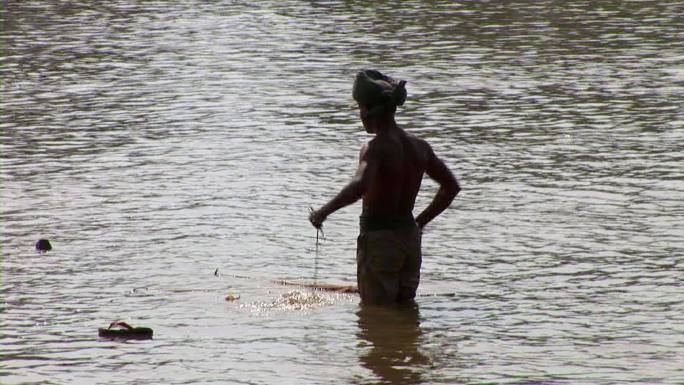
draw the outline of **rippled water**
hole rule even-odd
[[[388,1],[373,5],[354,1],[173,2],[116,0],[109,2],[7,1],[2,3],[2,249],[0,383],[216,384],[423,383],[684,383],[684,168],[684,6],[680,1],[566,2],[512,2]],[[355,71],[371,67],[408,81],[409,99],[397,119],[410,132],[427,139],[459,176],[464,189],[451,208],[425,230],[422,286],[417,310],[361,309],[355,296],[275,284],[274,279],[351,284],[355,279],[356,204],[330,217],[317,255],[306,209],[330,198],[352,175],[359,146],[369,138],[362,130],[349,93]],[[155,340],[123,343],[98,340],[96,331],[116,318],[155,329]],[[37,255],[32,246],[41,236],[52,240],[54,251]],[[436,187],[428,180],[416,206],[425,207]]]

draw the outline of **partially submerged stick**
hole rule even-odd
[[[342,285],[334,284],[316,283],[318,282],[310,283],[303,283],[284,280],[275,280],[272,282],[279,284],[289,286],[294,286],[308,288],[318,290],[333,292],[354,294],[359,292],[356,285]]]

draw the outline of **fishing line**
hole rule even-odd
[[[313,285],[317,284],[318,278],[318,268],[319,252],[319,248],[320,240],[325,239],[322,227],[323,226],[316,228],[316,234],[315,253],[314,264]],[[313,214],[315,210],[311,207],[309,207],[310,214]]]

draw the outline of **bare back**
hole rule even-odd
[[[423,176],[428,168],[434,154],[428,143],[399,129],[387,134],[377,136],[367,144],[362,151],[360,160],[368,163],[369,167],[373,169],[373,176],[369,181],[369,185],[363,196],[363,215],[373,217],[394,217],[408,215],[412,213],[417,195],[420,188]]]
[[[414,204],[425,173],[440,186],[432,201],[414,220],[421,229],[447,208],[460,190],[458,182],[453,174],[441,159],[437,157],[427,142],[408,134],[394,124],[375,126],[363,121],[368,133],[376,133],[375,138],[362,148],[356,173],[350,182],[332,199],[318,210],[311,212],[310,221],[315,227],[319,228],[328,215],[363,198],[363,216],[367,220],[379,220],[386,224],[390,222],[398,223],[412,217]]]

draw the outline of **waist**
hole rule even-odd
[[[404,227],[415,226],[416,224],[412,213],[393,216],[382,216],[374,215],[376,216],[361,215],[359,223],[361,231],[390,230]]]

